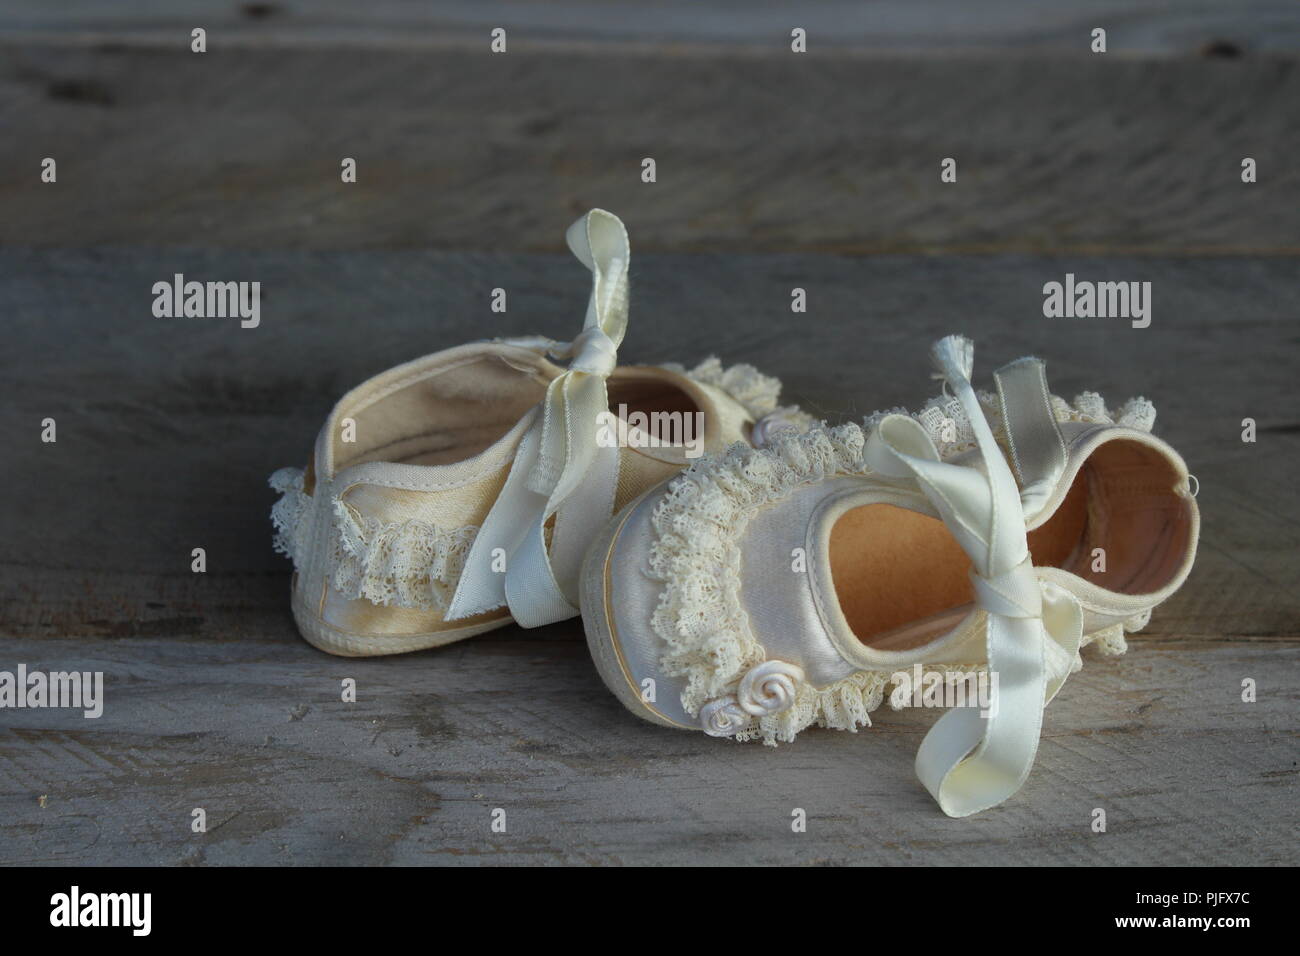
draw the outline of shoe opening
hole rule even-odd
[[[610,411],[640,433],[641,440],[647,440],[655,447],[690,447],[703,443],[708,425],[700,404],[683,386],[684,379],[676,374],[649,367],[625,367],[618,370],[607,382]]]
[[[1128,595],[1153,594],[1171,582],[1183,564],[1191,536],[1190,502],[1180,491],[1181,478],[1175,464],[1155,447],[1134,440],[1116,438],[1097,447],[1085,462],[1050,519],[1027,535],[1034,565],[1061,568],[1112,592]],[[848,510],[835,521],[829,541],[831,576],[844,617],[859,640],[873,648],[898,651],[922,646],[950,629],[969,611],[975,595],[969,577],[971,562],[941,520],[892,504],[869,504]]]
[[[430,366],[412,380],[389,382],[382,378],[347,396],[336,413],[333,439],[335,470],[367,462],[378,461],[428,466],[443,465],[468,459],[490,447],[510,430],[526,412],[544,398],[547,381],[539,360],[537,368],[520,366],[492,353]]]
[[[526,413],[544,399],[551,374],[560,370],[541,359],[485,353],[429,366],[397,380],[377,379],[346,397],[334,415],[333,456],[335,471],[373,460],[423,466],[446,465],[472,458],[498,442]],[[623,367],[606,380],[610,412],[624,420],[636,434],[631,440],[636,447],[678,449],[671,462],[680,468],[683,448],[691,458],[702,452],[717,426],[700,413],[705,403],[691,393],[692,384],[676,374],[657,368]]]

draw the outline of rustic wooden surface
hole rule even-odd
[[[0,668],[104,670],[107,701],[98,721],[59,711],[0,710],[0,864],[270,864],[363,863],[1294,864],[1300,640],[1297,371],[1300,192],[1295,5],[1253,3],[1254,22],[1202,3],[1171,19],[1158,4],[1131,4],[1104,63],[1066,52],[1097,11],[1054,13],[1039,31],[1015,27],[1017,3],[993,3],[984,32],[961,20],[940,30],[942,1],[851,24],[836,2],[809,5],[808,24],[842,23],[835,56],[791,62],[763,47],[782,19],[767,3],[733,30],[696,13],[656,19],[642,3],[626,18],[567,31],[536,22],[507,57],[487,58],[473,44],[498,11],[526,26],[533,7],[376,3],[362,20],[353,5],[140,5],[111,17],[101,5],[21,3],[0,11],[0,305],[4,508],[0,510]],[[329,658],[298,638],[288,610],[288,565],[269,549],[270,470],[301,461],[335,397],[390,364],[475,337],[537,332],[568,338],[580,323],[586,292],[582,268],[555,250],[571,215],[596,202],[622,214],[632,230],[634,297],[625,361],[748,360],[786,381],[787,398],[835,421],[931,395],[925,349],[934,336],[963,330],[977,339],[977,375],[1026,352],[1045,356],[1055,391],[1149,396],[1160,410],[1156,430],[1182,452],[1199,479],[1204,541],[1193,577],[1119,660],[1089,659],[1048,710],[1038,764],[1020,796],[972,820],[945,819],[915,780],[911,758],[933,714],[888,711],[858,735],[813,730],[788,747],[741,746],[653,727],[625,713],[598,681],[576,621],[528,632],[513,627],[442,650],[374,661]],[[1153,325],[1136,331],[1121,320],[1043,318],[1041,286],[1069,271],[1083,278],[1153,282]],[[151,284],[173,275],[263,283],[263,322],[153,318]],[[167,46],[195,9],[231,36],[206,62]],[[361,183],[338,184],[337,157],[361,153]],[[637,182],[640,156],[661,155],[659,184]],[[938,159],[959,156],[959,183],[940,187]],[[60,156],[58,185],[36,182],[44,155]],[[1239,183],[1240,156],[1260,159],[1260,183]],[[808,314],[789,313],[791,287],[808,289]],[[510,292],[506,316],[487,308],[495,286]],[[189,572],[191,548],[207,548],[208,573]],[[44,417],[57,419],[58,443],[39,442]],[[358,681],[356,704],[338,700],[343,677]],[[209,833],[190,832],[193,808],[207,810]],[[1240,441],[1244,417],[1258,420],[1258,442]],[[1258,702],[1240,701],[1242,679],[1258,681]],[[807,833],[790,831],[794,807],[808,812]],[[1107,810],[1108,833],[1090,831],[1095,807]],[[490,832],[492,809],[506,810],[507,833]]]
[[[220,39],[218,46],[445,47],[479,47],[492,28],[507,28],[511,45],[527,49],[630,48],[641,46],[659,54],[724,49],[769,56],[772,43],[786,43],[793,26],[807,30],[812,49],[896,55],[957,54],[1053,57],[1085,49],[1093,27],[1106,27],[1112,52],[1172,57],[1198,51],[1210,42],[1225,43],[1256,54],[1291,53],[1300,47],[1300,18],[1290,0],[1237,0],[1229,6],[1215,0],[1183,0],[1173,9],[1165,0],[1069,0],[1044,6],[1031,0],[987,0],[976,6],[962,0],[810,0],[793,6],[784,0],[622,0],[614,5],[582,0],[460,2],[456,0],[369,0],[363,6],[350,0],[142,0],[108,7],[99,0],[8,0],[0,12],[0,29],[24,40],[115,42],[166,47],[199,26]]]
[[[1300,248],[1292,210],[1300,207],[1300,81],[1294,56],[1266,46],[1300,32],[1300,5],[1288,4],[1294,34],[1266,19],[1233,56],[1202,56],[1220,34],[1209,28],[1191,34],[1180,55],[1088,54],[1083,28],[1070,56],[1041,49],[912,57],[826,51],[795,55],[778,32],[764,56],[712,45],[700,51],[602,45],[552,51],[521,46],[493,56],[484,42],[426,49],[380,44],[226,44],[214,26],[208,54],[188,53],[186,29],[169,21],[171,45],[141,45],[69,32],[51,37],[0,30],[0,102],[10,134],[0,138],[0,243],[118,242],[256,248],[562,249],[561,223],[598,204],[638,222],[639,251],[972,252],[1194,254],[1295,254]],[[59,183],[42,184],[37,173],[45,156],[59,162]],[[343,157],[357,159],[358,182],[344,186],[338,174]],[[1257,160],[1259,182],[1241,183],[1242,157]],[[958,182],[940,183],[940,162],[957,160]],[[657,183],[641,183],[641,161],[656,159]],[[443,32],[411,30],[405,36],[437,39]]]

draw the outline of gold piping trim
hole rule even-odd
[[[644,699],[630,672],[617,636],[617,629],[610,605],[610,563],[617,540],[636,507],[627,507],[626,513],[611,539],[602,570],[602,594],[606,624],[609,639],[618,661],[621,670],[630,690],[643,707],[673,726],[688,730],[698,730],[698,727],[681,723],[663,713]]]

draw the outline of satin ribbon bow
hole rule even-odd
[[[997,676],[992,704],[983,716],[978,708],[955,708],[942,716],[923,740],[915,761],[917,775],[948,816],[963,817],[1003,802],[1020,788],[1034,763],[1044,708],[1072,670],[1082,637],[1082,608],[1066,590],[1040,580],[1034,571],[1027,544],[1025,506],[1013,475],[997,444],[969,379],[973,363],[973,344],[962,336],[949,336],[935,345],[932,357],[969,419],[985,469],[944,463],[924,427],[904,414],[886,416],[872,433],[865,450],[867,466],[887,476],[914,479],[972,561],[976,604],[986,615],[987,670]],[[1045,452],[1043,462],[1055,460]]]
[[[577,579],[585,546],[612,514],[618,473],[618,448],[599,441],[602,418],[609,412],[606,380],[617,366],[617,350],[627,330],[630,247],[626,230],[618,216],[596,208],[570,226],[565,236],[572,253],[592,272],[593,284],[582,332],[568,344],[540,338],[506,340],[570,361],[566,370],[550,382],[540,408],[533,411],[505,484],[476,536],[445,618],[453,621],[507,605],[518,624],[530,628],[577,615]],[[548,550],[545,528],[552,515],[556,518]],[[498,556],[506,557],[502,573]]]

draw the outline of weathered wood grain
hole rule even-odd
[[[178,638],[5,642],[5,654],[50,668],[102,669],[109,674],[104,716],[92,721],[53,711],[11,711],[0,734],[0,862],[32,864],[637,864],[689,863],[902,864],[1294,864],[1298,654],[1260,643],[1195,648],[1147,641],[1119,661],[1090,658],[1049,709],[1036,769],[1022,792],[1008,804],[967,820],[945,819],[912,776],[913,753],[933,713],[880,711],[875,726],[855,735],[814,729],[789,746],[739,745],[650,726],[626,713],[601,685],[578,642],[478,641],[401,659],[340,661],[278,636],[221,644]],[[1243,677],[1259,680],[1259,702],[1240,702]],[[357,703],[340,702],[340,680],[357,680]],[[191,810],[206,810],[208,833],[191,833]],[[490,832],[492,809],[505,809],[507,833]],[[807,811],[807,833],[791,832],[793,809]],[[1092,833],[1093,810],[1106,810],[1107,832]]]
[[[1300,74],[1291,55],[1131,57],[1125,55],[860,57],[835,52],[755,56],[724,48],[697,56],[641,48],[519,49],[501,56],[457,45],[440,50],[285,44],[214,46],[211,52],[13,36],[0,42],[0,103],[7,135],[0,139],[0,242],[49,245],[120,243],[247,248],[440,248],[456,250],[559,250],[563,223],[596,204],[638,223],[638,249],[671,251],[988,252],[1245,255],[1300,253]],[[358,182],[340,182],[342,158],[358,160]],[[1241,183],[1242,158],[1257,160],[1258,183]],[[58,183],[39,181],[44,157],[58,162]],[[940,182],[940,163],[957,159],[958,182]],[[646,156],[658,163],[655,184],[640,179]]]
[[[617,5],[563,0],[539,4],[515,0],[470,4],[448,0],[372,0],[361,6],[350,0],[260,0],[238,3],[214,3],[209,0],[139,0],[124,8],[90,0],[65,0],[55,6],[40,0],[10,0],[0,12],[0,31],[29,40],[48,37],[172,45],[198,25],[208,30],[214,45],[296,45],[437,47],[452,44],[484,46],[492,28],[506,29],[512,44],[523,48],[649,45],[676,53],[719,47],[765,53],[788,48],[791,28],[804,27],[812,47],[892,54],[1066,55],[1087,50],[1093,27],[1107,28],[1110,51],[1125,54],[1177,54],[1197,51],[1211,41],[1254,52],[1293,52],[1300,47],[1300,15],[1287,0],[1238,0],[1229,6],[1214,0],[1186,0],[1173,7],[1158,0],[1064,0],[1046,6],[1033,0],[986,0],[975,7],[964,0],[806,0],[793,6],[780,0],[747,0],[742,6],[722,0],[621,0]]]

